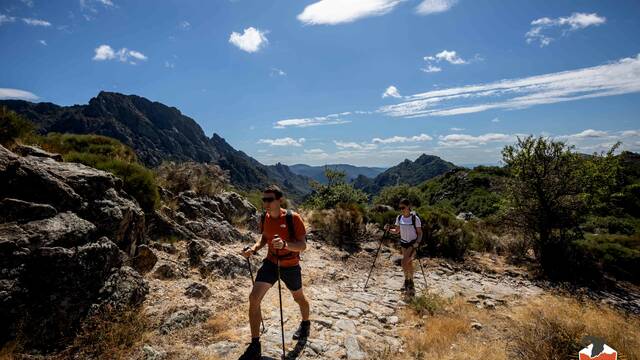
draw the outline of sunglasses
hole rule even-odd
[[[263,197],[262,200],[262,202],[266,203],[270,203],[276,200],[274,197]]]
[[[400,206],[399,208],[400,210],[404,210],[408,208],[405,206]]]

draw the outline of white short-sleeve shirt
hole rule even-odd
[[[416,228],[421,228],[421,222],[419,217],[413,212],[407,218],[402,215],[396,218],[395,225],[400,227],[400,232],[401,242],[407,243],[416,240],[418,236],[417,235]],[[415,229],[412,223],[412,215],[415,215]]]

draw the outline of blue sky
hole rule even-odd
[[[625,149],[640,152],[640,1],[360,0],[223,0],[207,1],[79,0],[57,1],[31,0],[0,0],[0,98],[21,98],[67,105],[84,104],[102,90],[138,95],[176,107],[199,123],[210,137],[215,131],[237,148],[265,163],[307,164],[345,163],[386,167],[428,152],[459,164],[498,163],[502,146],[525,134],[550,136],[567,141],[583,152],[601,151],[621,140]]]

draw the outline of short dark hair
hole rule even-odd
[[[279,199],[283,197],[283,193],[281,189],[276,185],[270,185],[263,190],[263,193],[270,193],[274,195],[276,199]]]
[[[400,204],[409,207],[411,206],[411,204],[409,200],[405,198],[404,198],[400,200]]]

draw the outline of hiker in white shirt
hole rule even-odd
[[[411,206],[410,201],[406,199],[401,199],[399,207],[402,214],[397,217],[394,225],[387,225],[385,228],[389,230],[391,234],[400,234],[401,239],[400,242],[403,256],[402,265],[405,277],[404,285],[402,290],[408,292],[414,292],[413,272],[414,271],[412,259],[422,240],[422,226],[421,221],[417,214],[411,210]]]

